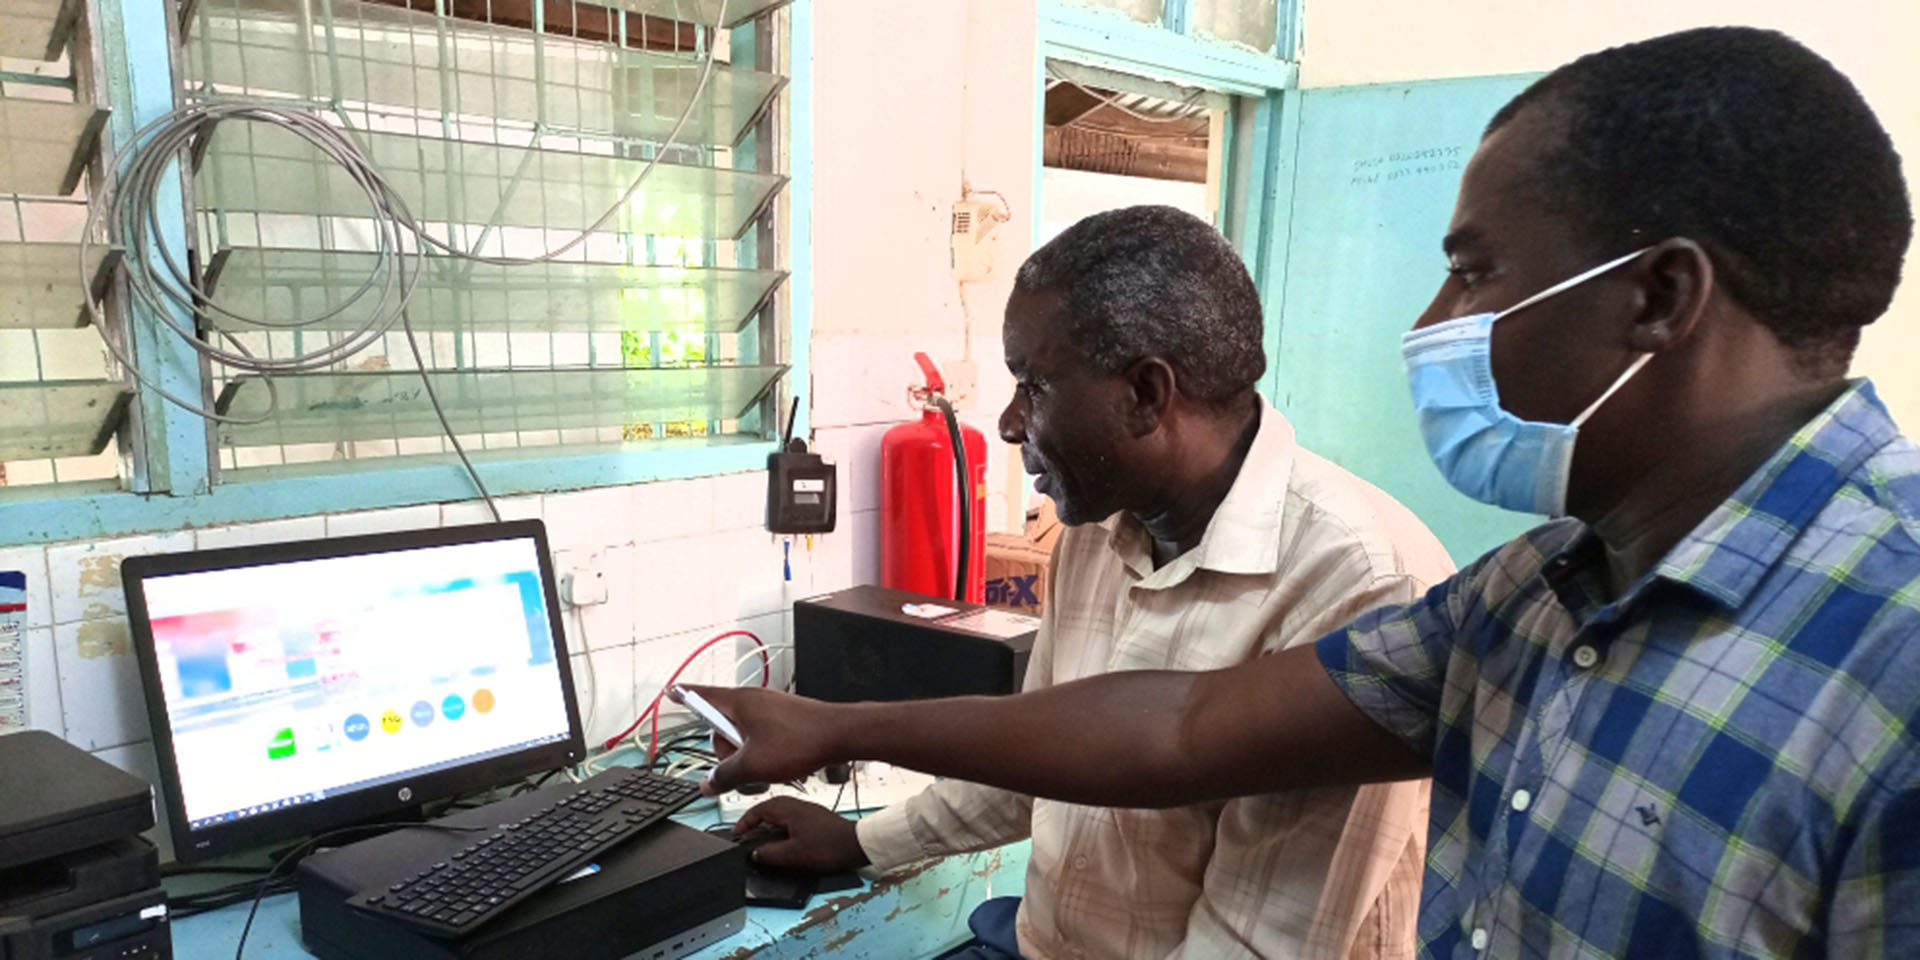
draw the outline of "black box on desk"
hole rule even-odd
[[[0,958],[13,960],[166,960],[172,956],[165,891],[161,888],[156,848],[137,834],[154,824],[152,789],[147,783],[45,732],[30,730],[0,736]]]
[[[111,842],[0,870],[0,957],[9,960],[168,960],[172,955],[166,893],[160,883],[157,850],[144,838],[129,835]]]
[[[1040,622],[1037,618],[993,608],[868,585],[796,602],[793,611],[794,668],[795,691],[804,696],[834,702],[919,699],[948,696],[1008,694],[1019,691]]]
[[[379,888],[461,848],[473,839],[468,834],[426,829],[405,829],[307,857],[296,872],[302,933],[305,947],[324,960],[612,960],[631,956],[649,960],[681,957],[741,931],[745,922],[746,852],[731,841],[666,821],[597,857],[598,872],[551,885],[457,940],[439,939],[402,923],[349,906],[346,901],[360,891]],[[434,821],[449,826],[489,826],[522,816],[549,800],[536,792]]]
[[[0,871],[138,834],[156,823],[150,784],[44,731],[28,730],[0,736]]]

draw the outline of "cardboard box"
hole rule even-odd
[[[985,601],[989,605],[1039,616],[1044,604],[1047,575],[1054,545],[1064,529],[1050,499],[1044,499],[1037,510],[1028,513],[1025,533],[1019,534],[991,534],[987,536],[985,564]]]

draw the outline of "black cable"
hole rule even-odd
[[[679,735],[663,741],[659,751],[663,752],[673,749],[688,749],[687,745],[706,742],[712,734],[706,731],[696,731]]]
[[[183,893],[168,892],[167,902],[170,914],[183,918],[246,900],[256,887],[258,880],[272,869],[268,866],[237,865],[223,866],[184,866],[176,864],[163,867],[160,872],[163,882],[177,878],[207,876],[237,875],[251,878]]]
[[[664,750],[661,757],[647,767],[649,769],[670,767],[689,756],[703,759],[717,764],[721,759],[717,754],[711,751],[693,748],[683,748],[675,751],[679,756],[669,762]]]
[[[675,752],[685,755],[698,755],[718,762],[719,757],[712,751],[685,746],[694,743],[702,743],[708,740],[710,733],[703,730],[690,732],[663,740],[654,760],[644,765],[643,770],[663,769],[671,765],[668,755]]]
[[[242,960],[245,944],[259,907],[278,871],[287,864],[296,862],[318,844],[341,835],[374,830],[388,830],[406,828],[435,829],[461,833],[486,832],[488,827],[463,827],[440,824],[397,821],[388,823],[368,824],[346,827],[318,834],[286,852],[278,858],[260,882],[236,946],[235,960]]]
[[[934,393],[928,401],[943,412],[953,450],[957,484],[958,514],[960,538],[954,583],[954,600],[967,603],[967,590],[971,559],[971,507],[973,502],[969,481],[969,469],[962,435],[954,408],[946,398]]]
[[[551,779],[561,771],[557,769],[547,771],[536,779],[520,784],[514,791],[512,796],[519,796],[540,789]]]
[[[163,878],[178,876],[209,874],[232,875],[230,874],[260,875],[269,871],[270,867],[266,866],[185,866],[174,864],[161,868],[161,874]]]
[[[177,919],[198,915],[248,901],[260,892],[259,884],[253,880],[207,890],[169,897],[167,902],[170,915]],[[276,877],[267,887],[265,895],[276,895],[292,892],[295,886],[291,877]]]

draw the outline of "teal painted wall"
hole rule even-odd
[[[1279,310],[1268,310],[1272,370],[1268,393],[1292,421],[1303,444],[1380,486],[1418,514],[1462,564],[1539,521],[1534,518],[1482,506],[1453,491],[1433,466],[1418,435],[1399,352],[1400,335],[1413,325],[1444,277],[1445,262],[1440,247],[1464,166],[1492,113],[1537,76],[1529,74],[1287,92],[1284,105],[1297,129],[1290,214],[1286,220]]]

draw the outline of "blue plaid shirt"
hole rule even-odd
[[[1434,780],[1427,869],[1418,931],[1425,957],[1920,957],[1920,452],[1896,427],[1866,381],[1859,381],[1803,429],[1638,582],[1612,602],[1601,585],[1601,546],[1584,523],[1549,522],[1487,555],[1410,606],[1379,610],[1318,642],[1328,673],[1363,711],[1431,759]]]

